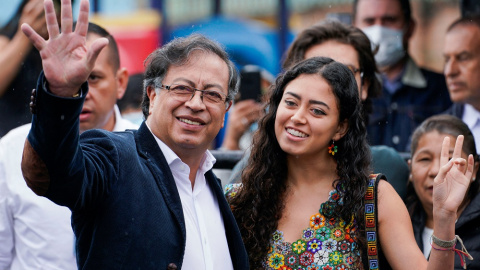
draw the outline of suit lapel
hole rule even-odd
[[[184,244],[186,241],[186,232],[184,215],[180,198],[172,173],[167,163],[165,158],[152,134],[144,121],[134,136],[138,147],[139,155],[147,159],[147,164],[153,175],[158,186],[164,197],[168,207],[182,231]],[[220,181],[216,178],[211,170],[205,174],[207,182],[217,199],[220,211],[224,220],[225,230],[233,265],[235,269],[248,269],[248,259],[239,230],[234,217],[224,196]]]
[[[144,157],[147,161],[146,163],[155,179],[156,183],[164,198],[167,205],[179,226],[180,226],[184,243],[186,242],[186,229],[182,206],[179,194],[170,168],[156,140],[144,122],[143,122],[135,135],[135,139],[138,147],[139,155]]]
[[[230,254],[234,268],[235,269],[248,269],[248,263],[246,250],[245,250],[239,229],[237,225],[236,221],[226,200],[219,180],[218,180],[210,169],[205,175],[207,182],[217,199],[219,207],[224,223],[227,240]]]

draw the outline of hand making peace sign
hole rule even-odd
[[[447,135],[444,139],[442,146],[440,162],[440,170],[434,180],[433,193],[433,201],[434,213],[436,210],[440,214],[456,213],[458,208],[463,200],[470,183],[472,177],[474,166],[474,159],[472,155],[468,155],[468,162],[463,158],[461,156],[464,137],[463,135],[459,135],[456,141],[454,150],[451,158],[449,161],[449,151],[450,139]]]
[[[21,29],[39,51],[41,56],[44,73],[49,85],[49,90],[56,95],[66,97],[71,97],[77,93],[81,86],[88,78],[94,66],[95,61],[101,51],[108,43],[108,39],[104,38],[100,38],[93,42],[89,49],[86,46],[86,37],[88,28],[89,0],[81,0],[79,15],[75,30],[76,31],[72,31],[73,23],[71,0],[61,0],[61,32],[57,20],[52,0],[45,0],[44,4],[45,14],[49,39],[45,41],[29,24],[22,24]]]

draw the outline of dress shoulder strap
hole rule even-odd
[[[378,182],[382,179],[386,180],[386,177],[382,174],[371,174],[369,177],[368,187],[365,196],[365,229],[367,245],[367,256],[368,260],[367,269],[371,270],[375,270],[380,269],[379,250],[378,242],[377,223],[377,212],[378,214],[377,205],[377,190]]]

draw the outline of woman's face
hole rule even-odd
[[[436,131],[431,131],[421,136],[418,142],[417,150],[413,154],[410,161],[411,175],[410,181],[412,181],[414,189],[420,200],[425,210],[430,212],[433,211],[432,201],[433,185],[434,179],[438,173],[440,166],[441,147],[444,139],[446,136],[450,137],[449,155],[450,159],[455,146],[456,137],[449,135],[441,134]],[[467,154],[462,151],[462,158],[467,159]]]
[[[332,139],[336,141],[340,139],[346,131],[348,125],[346,121],[339,122],[339,112],[337,103],[333,91],[327,81],[317,74],[303,74],[292,81],[286,86],[276,114],[275,129],[276,138],[282,150],[288,154],[297,156],[304,155],[329,155],[328,150]]]

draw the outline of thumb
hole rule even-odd
[[[87,53],[87,65],[92,69],[99,54],[104,47],[108,45],[109,41],[107,38],[98,38],[100,39],[96,39],[91,45]]]
[[[38,51],[41,51],[45,45],[45,40],[37,33],[35,31],[29,24],[25,23],[24,22],[21,26],[21,29],[22,31],[27,37]]]

